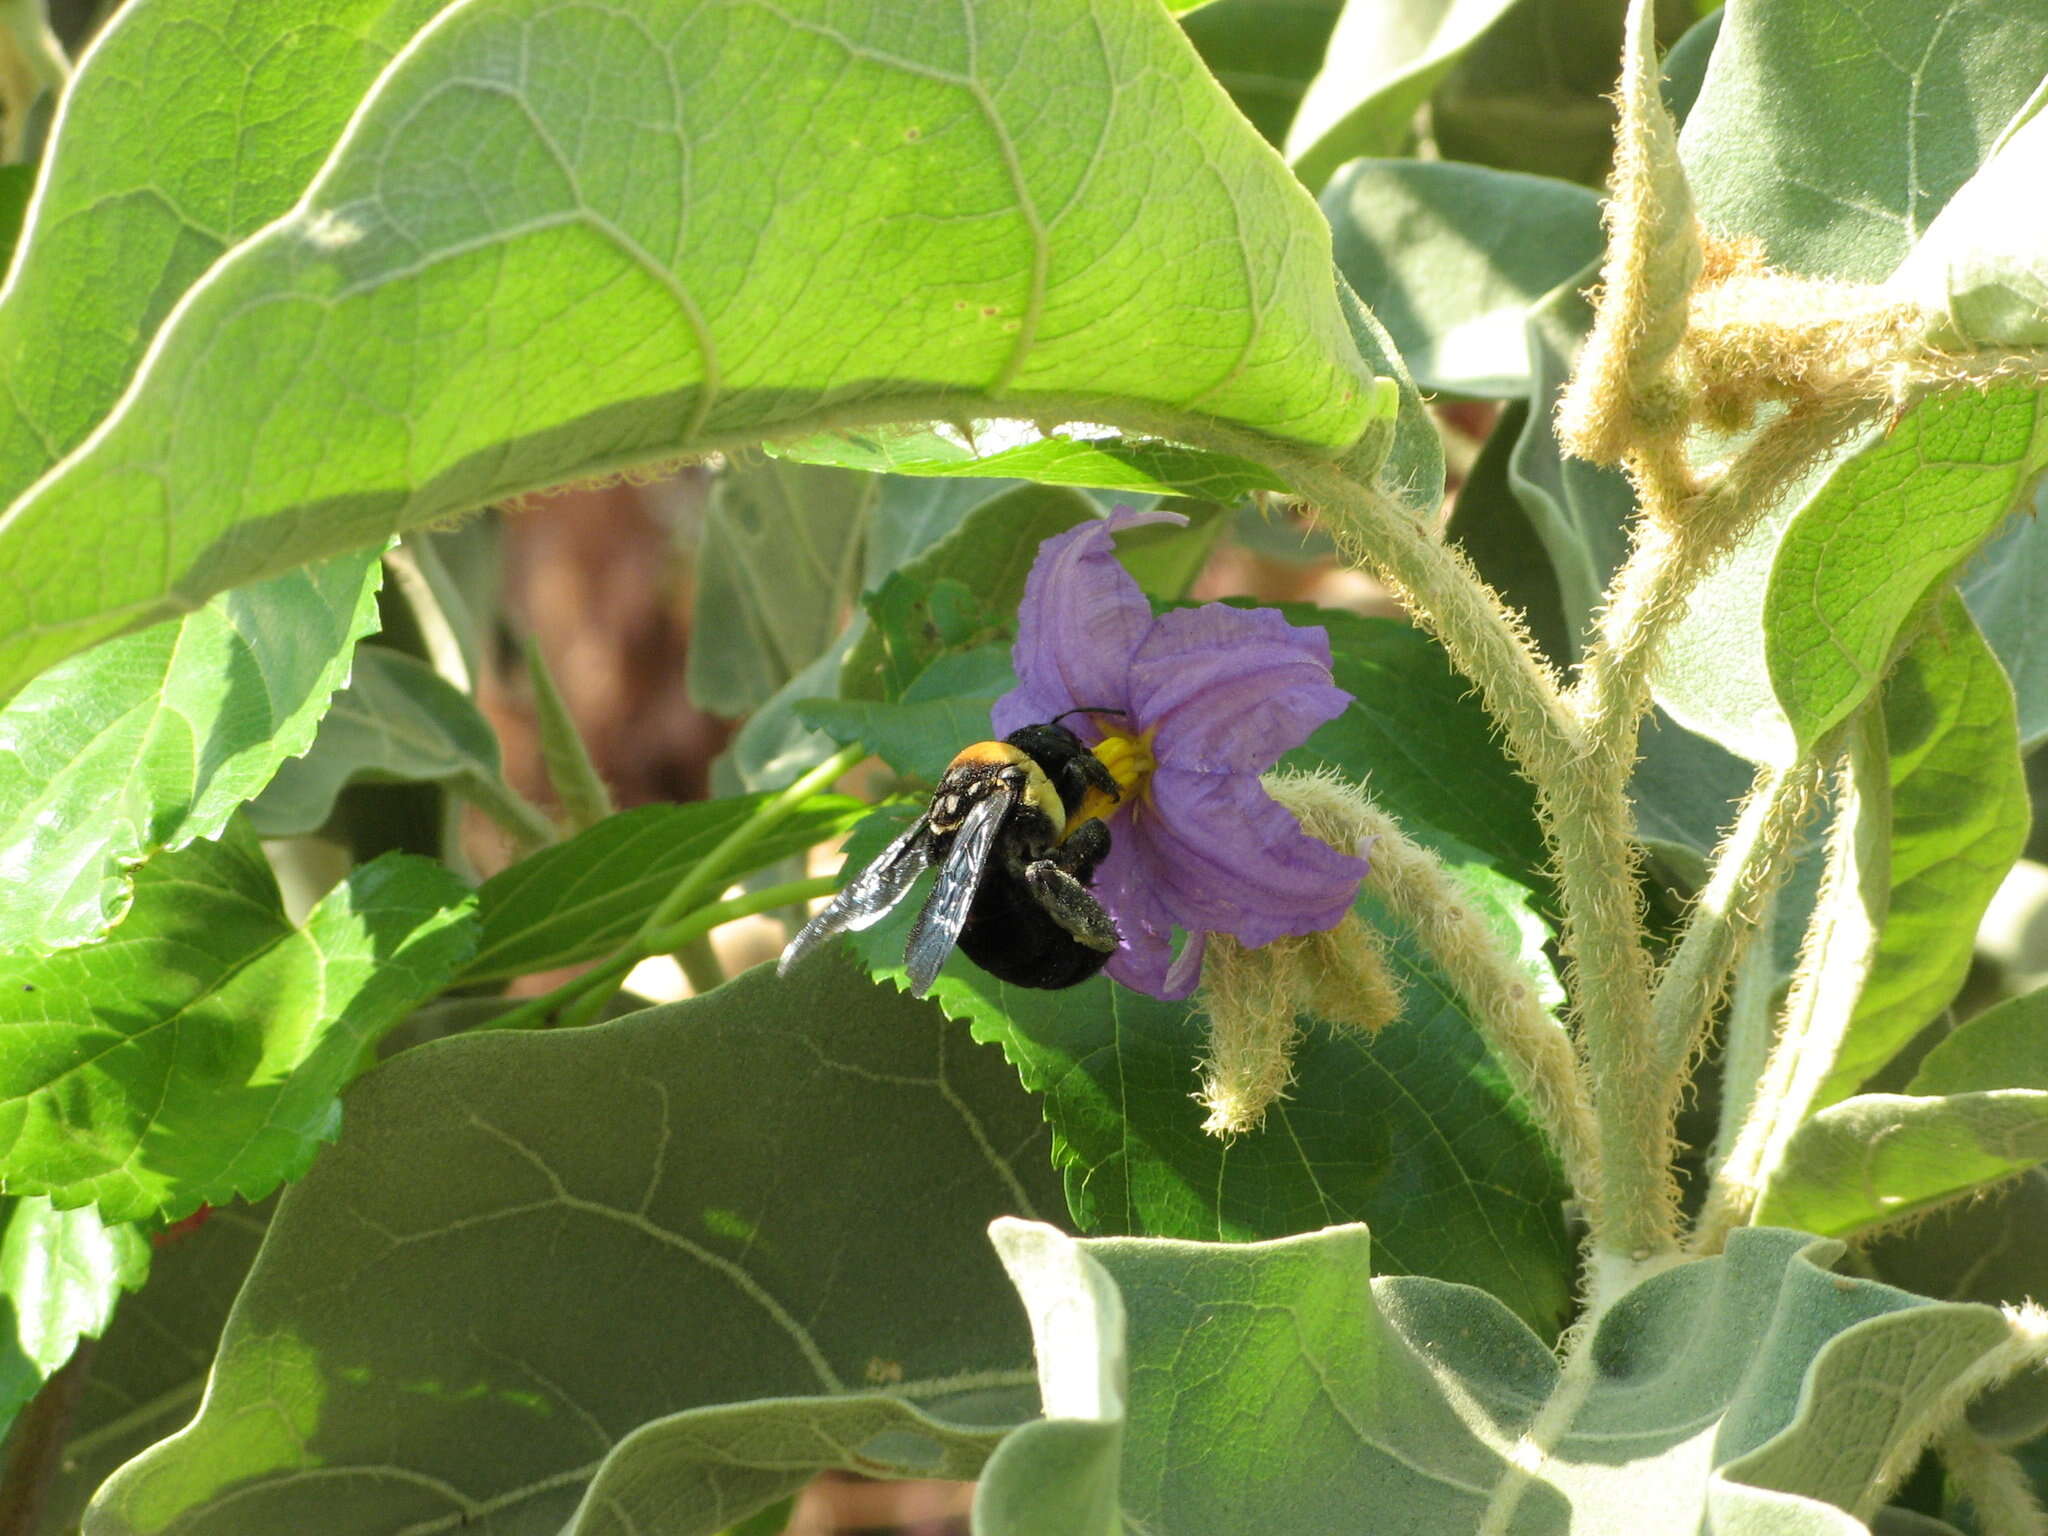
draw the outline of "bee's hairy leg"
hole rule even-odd
[[[1049,858],[1033,862],[1025,871],[1025,880],[1036,901],[1059,926],[1084,946],[1102,952],[1114,951],[1120,941],[1120,936],[1110,916],[1080,880]]]

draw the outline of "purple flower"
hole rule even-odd
[[[992,722],[998,736],[1081,707],[1123,713],[1076,716],[1067,722],[1115,773],[1125,795],[1087,808],[1108,816],[1113,846],[1094,879],[1094,892],[1118,923],[1124,942],[1106,968],[1122,984],[1162,998],[1186,998],[1198,980],[1206,935],[1221,931],[1254,948],[1284,936],[1328,930],[1348,913],[1368,865],[1304,833],[1291,814],[1267,795],[1259,776],[1350,702],[1332,682],[1327,632],[1290,625],[1278,611],[1211,604],[1155,616],[1140,589],[1114,558],[1111,535],[1123,529],[1158,522],[1186,523],[1179,513],[1120,510],[1044,541],[1028,579],[1013,656],[1019,685],[995,703]],[[1171,949],[1176,925],[1189,935],[1177,960]]]

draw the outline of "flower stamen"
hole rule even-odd
[[[1111,727],[1092,749],[1093,755],[1107,767],[1118,786],[1120,798],[1113,800],[1103,791],[1091,788],[1087,792],[1082,804],[1069,819],[1064,835],[1070,836],[1089,820],[1105,819],[1121,808],[1136,808],[1157,765],[1151,745],[1156,726],[1137,735]]]

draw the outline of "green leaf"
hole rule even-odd
[[[1012,476],[1036,482],[1158,494],[1180,494],[1230,505],[1259,490],[1286,490],[1286,483],[1274,472],[1249,459],[1153,438],[1120,435],[1074,423],[1044,431],[1029,422],[977,421],[970,431],[944,425],[830,434],[766,445],[775,458],[912,476]]]
[[[1627,525],[1635,510],[1634,494],[1623,474],[1564,454],[1554,430],[1554,407],[1591,325],[1592,311],[1583,290],[1597,278],[1597,267],[1588,264],[1534,304],[1527,318],[1526,344],[1532,372],[1530,415],[1509,459],[1508,479],[1553,566],[1571,644],[1579,647],[1609,581],[1628,549]]]
[[[1848,1236],[1881,1224],[1896,1222],[2048,1160],[2048,1091],[2003,1088],[1932,1096],[1866,1093],[1826,1106],[1798,1128],[1758,1202],[1755,1220],[1763,1226],[1793,1226],[1831,1236]]]
[[[881,488],[874,477],[770,459],[728,470],[715,481],[696,564],[688,668],[689,698],[702,710],[733,718],[749,713],[830,646],[860,592],[865,522]]]
[[[1977,348],[2037,348],[2048,344],[2048,229],[2031,192],[2048,174],[2048,117],[2035,115],[2008,135],[1994,153],[1936,216],[1892,280],[1898,290],[1941,318],[1934,329],[1936,343],[1962,352]]]
[[[52,1490],[42,1530],[75,1532],[88,1499],[117,1467],[181,1426],[198,1406],[228,1310],[255,1256],[268,1219],[268,1209],[237,1206],[205,1211],[155,1236],[146,1286],[125,1297],[93,1350],[89,1370],[68,1427],[58,1481]]]
[[[1068,1466],[1098,1473],[1093,1504],[1034,1517],[1036,1460],[993,1455],[977,1490],[977,1520],[1002,1512],[1005,1536],[1146,1529],[1183,1536],[1294,1535],[1370,1528],[1537,1536],[1568,1531],[1705,1530],[1855,1536],[1879,1499],[1890,1464],[1916,1451],[1945,1394],[2014,1337],[1995,1308],[1936,1302],[1827,1271],[1842,1246],[1790,1232],[1738,1230],[1725,1257],[1694,1261],[1638,1285],[1601,1321],[1577,1377],[1562,1380],[1552,1352],[1487,1295],[1430,1280],[1364,1279],[1373,1256],[1365,1230],[1353,1226],[1254,1247],[1128,1240],[1071,1240],[1006,1221],[994,1233],[1033,1315],[1058,1322],[1037,1332],[1050,1417],[1014,1433],[1020,1443],[1065,1436]],[[1092,1378],[1101,1385],[1054,1400],[1051,1383]],[[1042,1254],[1063,1247],[1075,1255],[1062,1270]]]
[[[1286,766],[1332,765],[1368,786],[1376,801],[1410,825],[1411,832],[1427,840],[1433,829],[1494,856],[1514,878],[1538,890],[1548,890],[1547,859],[1535,817],[1533,790],[1515,771],[1467,682],[1452,670],[1440,646],[1404,622],[1362,617],[1303,604],[1278,604],[1292,624],[1325,627],[1332,643],[1334,682],[1353,697],[1344,714],[1320,728],[1301,749],[1281,759]]]
[[[1430,123],[1439,152],[1446,161],[1465,161],[1601,186],[1611,161],[1615,115],[1611,103],[1621,54],[1623,6],[1611,0],[1518,0],[1464,52],[1431,96]],[[1660,46],[1674,43],[1699,14],[1689,0],[1656,0],[1657,38]]]
[[[2048,988],[1997,1003],[1965,1023],[1930,1049],[1907,1088],[1914,1094],[1951,1094],[2019,1087],[2048,1093]]]
[[[1210,79],[1161,7],[1121,6],[1112,25],[1086,0],[906,18],[877,3],[683,12],[659,0],[563,10],[544,0],[450,9],[385,71],[302,201],[214,266],[178,305],[122,402],[81,449],[11,508],[0,536],[0,693],[83,645],[235,583],[538,486],[692,452],[844,425],[932,418],[971,398],[992,414],[1092,418],[1126,430],[1341,452],[1393,403],[1358,357],[1329,281],[1325,227],[1308,199]],[[831,218],[789,220],[781,211],[804,187],[830,189]],[[776,163],[780,197],[762,197],[760,164]],[[772,80],[772,92],[732,93],[741,78]],[[77,90],[108,91],[89,62]],[[487,188],[472,175],[478,154],[494,167]]]
[[[282,764],[267,789],[249,806],[250,821],[261,836],[280,839],[314,832],[328,821],[342,788],[353,782],[441,782],[456,785],[497,783],[500,773],[499,744],[494,730],[470,698],[416,658],[374,644],[360,649],[348,687],[336,695],[310,751]]]
[[[1956,996],[1971,962],[1974,934],[1995,892],[2024,847],[2030,820],[2029,798],[2019,751],[2012,689],[1958,597],[1949,593],[1937,621],[1901,659],[1881,693],[1890,777],[1888,855],[1890,887],[1876,952],[1835,1063],[1815,1102],[1823,1104],[1846,1097],[1909,1043]]]
[[[915,1476],[935,1446],[933,1433],[909,1434],[912,1406],[958,1429],[1015,1424],[1032,1406],[1029,1344],[1013,1296],[978,1234],[995,1215],[1058,1206],[1037,1109],[997,1053],[973,1047],[932,1008],[871,986],[850,966],[821,961],[784,982],[762,967],[705,997],[585,1030],[469,1036],[395,1057],[350,1093],[347,1134],[282,1201],[258,1269],[238,1300],[197,1422],[118,1472],[97,1500],[93,1529],[106,1533],[397,1529],[418,1520],[549,1531],[607,1529],[593,1496],[582,1524],[569,1523],[587,1483],[655,1500],[683,1476],[691,1443],[716,1466],[694,1485],[713,1492],[637,1528],[714,1533],[836,1459],[860,1414],[879,1431],[857,1445],[870,1471]]]
[[[540,749],[550,785],[572,831],[583,831],[614,813],[616,806],[570,710],[557,687],[537,637],[529,636],[525,657],[534,706]]]
[[[1275,147],[1283,144],[1308,85],[1320,69],[1331,31],[1344,0],[1217,0],[1183,16],[1182,27],[1206,63],[1247,118]]]
[[[35,166],[29,165],[8,165],[0,168],[0,273],[5,271],[19,238],[36,174]]]
[[[0,711],[0,856],[10,876],[0,887],[0,951],[41,951],[89,942],[118,920],[129,900],[130,867],[156,853],[220,834],[238,805],[260,792],[288,760],[307,750],[333,695],[348,677],[357,639],[377,626],[378,556],[371,550],[222,594],[188,616],[95,647],[37,680]]]
[[[1398,934],[1388,960],[1407,991],[1407,1015],[1371,1040],[1306,1017],[1290,1095],[1272,1108],[1263,1129],[1226,1142],[1201,1131],[1202,1111],[1192,1098],[1206,1046],[1206,1018],[1182,1002],[1163,1002],[1099,979],[1051,993],[1011,987],[955,957],[932,989],[948,1016],[971,1023],[976,1039],[999,1042],[1030,1090],[1042,1094],[1071,1213],[1084,1230],[1245,1241],[1297,1232],[1343,1220],[1369,1219],[1384,1237],[1380,1256],[1387,1270],[1427,1273],[1494,1290],[1535,1327],[1554,1332],[1569,1301],[1573,1261],[1561,1214],[1565,1191],[1546,1151],[1466,1018],[1450,985]],[[875,975],[901,981],[904,934],[921,898],[915,891],[894,915],[850,940]],[[1511,887],[1481,866],[1463,873],[1472,901],[1510,936],[1521,926]],[[847,868],[859,870],[900,826],[900,817],[884,813],[849,840]],[[1368,898],[1359,908],[1383,932],[1394,925]]]
[[[1321,72],[1311,81],[1286,140],[1286,153],[1305,185],[1319,189],[1343,162],[1361,156],[1385,157],[1401,153],[1412,137],[1414,116],[1439,81],[1468,46],[1509,8],[1512,0],[1349,0],[1332,31]]]
[[[553,969],[604,956],[632,937],[665,897],[701,860],[770,796],[764,794],[677,805],[647,805],[619,813],[566,840],[534,854],[485,881],[478,893],[479,941],[462,980],[471,983]],[[868,809],[863,802],[829,794],[812,797],[749,849],[747,859],[731,872],[734,880],[840,834]]]
[[[1709,77],[1686,123],[1682,148],[1696,203],[1709,228],[1760,239],[1772,263],[1803,274],[1876,282],[1889,277],[2048,72],[2048,33],[2031,5],[2013,9],[1961,0],[1925,0],[1868,11],[1847,0],[1784,6],[1765,0],[1730,0]],[[1929,116],[1921,105],[1937,99],[1949,109]]]
[[[1092,501],[1074,490],[1025,485],[982,501],[957,527],[896,570],[905,581],[927,590],[941,581],[954,581],[975,595],[987,612],[1008,617],[1017,611],[1032,564],[1043,541],[1099,514]],[[890,658],[890,635],[870,625],[855,638],[839,671],[837,694],[843,700],[890,698],[889,675],[913,679],[939,651],[935,642],[915,656]]]
[[[451,873],[421,858],[390,854],[356,870],[295,929],[283,913],[275,881],[252,835],[237,822],[223,839],[159,856],[137,873],[135,903],[120,927],[99,944],[38,959],[0,958],[0,1168],[11,1191],[48,1195],[63,1207],[95,1202],[108,1219],[124,1220],[260,1195],[300,1173],[338,1126],[337,1092],[362,1067],[368,1046],[458,970],[474,945],[473,897]]]
[[[2046,391],[2009,387],[1930,399],[1907,413],[1881,441],[1871,443],[1836,470],[1790,522],[1773,560],[1764,613],[1770,680],[1799,745],[1809,745],[1869,695],[1886,671],[1908,617],[1932,587],[1949,577],[2014,508],[2024,487],[2048,460],[2048,427],[2042,420]]]
[[[68,1362],[82,1337],[99,1337],[108,1327],[122,1293],[140,1287],[150,1271],[150,1243],[134,1226],[107,1223],[91,1208],[57,1212],[48,1200],[29,1196],[0,1207],[0,1343],[0,1434],[45,1379]]]
[[[1560,665],[1575,653],[1577,624],[1567,625],[1555,568],[1530,518],[1509,481],[1510,459],[1528,427],[1529,407],[1526,400],[1512,400],[1504,405],[1452,505],[1444,538],[1461,546],[1479,576],[1497,593],[1508,608],[1519,613],[1542,655]]]
[[[1530,388],[1531,366],[1525,329],[1529,307],[1600,255],[1599,201],[1590,190],[1561,181],[1445,162],[1361,159],[1336,174],[1320,198],[1333,229],[1335,257],[1348,282],[1386,327],[1421,389],[1499,398],[1521,396]]]
[[[2016,694],[2022,751],[2031,752],[2048,738],[2048,522],[2047,483],[2037,487],[2031,516],[2013,517],[1966,567],[1958,583],[1972,614],[2004,668]]]
[[[990,645],[938,658],[919,675],[898,704],[864,700],[811,700],[798,707],[800,717],[844,745],[859,742],[899,773],[930,786],[936,783],[954,757],[968,744],[988,739],[992,730],[991,713],[995,700],[1015,684],[1008,644]]]
[[[65,95],[46,155],[44,184],[16,271],[0,302],[0,365],[11,386],[0,397],[0,501],[11,500],[78,444],[111,408],[170,308],[223,252],[279,215],[301,195],[376,73],[447,0],[311,0],[216,15],[201,26],[185,6],[157,0],[120,7]]]

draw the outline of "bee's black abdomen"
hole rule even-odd
[[[982,884],[957,947],[979,967],[1003,981],[1028,988],[1057,989],[1075,985],[1101,972],[1111,954],[1084,946],[1054,920],[1019,881],[992,879]]]

